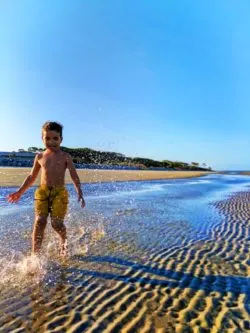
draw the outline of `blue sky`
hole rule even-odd
[[[8,151],[33,146],[42,147],[40,128],[46,120],[56,120],[64,125],[64,145],[68,147],[88,147],[93,149],[119,152],[131,157],[138,156],[161,160],[165,159],[189,162],[195,161],[209,165],[216,169],[250,169],[250,134],[249,130],[250,116],[249,108],[250,96],[250,2],[246,0],[237,2],[228,0],[197,1],[97,0],[35,0],[0,1],[0,35],[1,41],[0,64],[0,150]]]

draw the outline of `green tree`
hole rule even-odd
[[[34,147],[29,147],[28,150],[28,152],[37,152],[39,149],[40,148]]]

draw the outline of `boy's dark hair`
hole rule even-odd
[[[45,131],[55,131],[59,133],[62,138],[62,135],[63,125],[60,124],[60,123],[48,121],[42,126],[42,132]]]

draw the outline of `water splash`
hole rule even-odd
[[[16,252],[12,254],[11,258],[0,258],[0,289],[11,287],[19,287],[28,285],[31,283],[36,283],[42,280],[47,271],[46,266],[46,258],[40,257],[33,255],[23,255],[20,253]]]

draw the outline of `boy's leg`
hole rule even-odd
[[[68,205],[68,193],[65,187],[58,187],[55,191],[55,196],[53,199],[51,209],[51,222],[53,229],[57,232],[60,237],[61,241],[61,253],[62,255],[66,255],[67,237],[66,232],[66,228],[64,222],[64,218],[66,214]]]
[[[67,239],[66,228],[64,223],[64,219],[57,217],[55,217],[51,216],[51,223],[53,228],[57,233],[60,237],[61,243],[61,254],[65,254],[66,250],[67,243]]]
[[[36,216],[33,228],[32,245],[32,253],[36,254],[40,252],[43,239],[44,235],[44,231],[47,223],[47,216]]]

